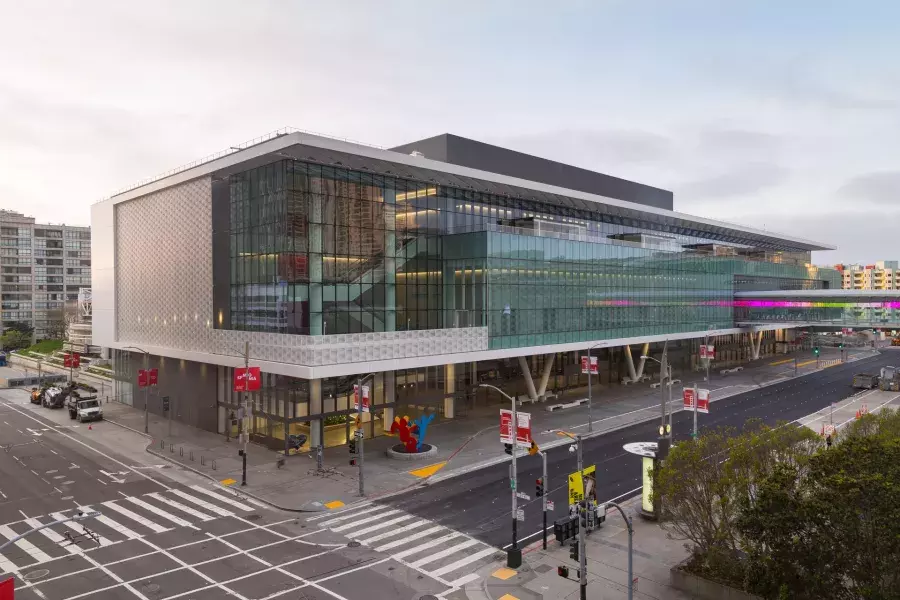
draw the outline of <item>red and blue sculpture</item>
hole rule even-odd
[[[417,453],[422,451],[424,437],[428,426],[434,418],[434,414],[423,415],[411,422],[408,416],[400,417],[395,417],[390,429],[391,434],[398,435],[407,453]]]

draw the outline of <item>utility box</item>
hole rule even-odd
[[[578,518],[575,514],[569,516],[563,517],[554,521],[554,532],[555,538],[561,545],[565,545],[568,540],[574,538],[577,534],[579,529]]]

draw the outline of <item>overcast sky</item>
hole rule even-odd
[[[129,2],[0,0],[0,208],[19,210],[45,221],[87,224],[90,204],[129,184],[287,125],[387,147],[447,131],[675,191],[675,210],[835,243],[840,251],[816,254],[816,263],[900,259],[897,231],[900,213],[900,3],[700,0],[546,2],[473,0],[322,2],[239,0]]]

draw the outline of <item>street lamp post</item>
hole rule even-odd
[[[149,381],[144,390],[144,433],[149,434],[149,414],[148,410],[149,396]],[[149,371],[149,354],[146,350],[133,346],[127,346],[122,349],[129,350],[129,349],[134,350],[144,353],[143,365],[145,372]]]
[[[671,371],[667,359],[667,339],[663,349],[662,360],[658,360],[646,354],[640,358],[652,360],[660,365],[661,408],[661,424],[659,430],[659,438],[658,455],[660,459],[664,459],[669,448],[671,432],[671,422],[667,423],[666,414],[666,398],[667,396],[665,387],[667,376],[669,386],[671,386]]]
[[[580,595],[580,600],[586,600],[586,588],[587,584],[586,571],[586,542],[585,538],[586,532],[584,527],[579,524],[578,539],[579,573]],[[577,446],[577,470],[581,480],[582,500],[585,510],[589,510],[589,505],[587,501],[584,472],[583,457],[583,437],[579,434],[573,435],[565,431],[557,430],[556,431],[575,441]]]
[[[510,425],[510,433],[512,441],[511,486],[512,543],[507,553],[507,564],[509,568],[517,568],[521,566],[522,556],[521,549],[518,548],[517,531],[517,434],[518,427],[517,410],[515,399],[511,397],[495,386],[487,384],[479,384],[479,387],[493,389],[511,402],[512,410],[512,419]]]
[[[625,513],[619,504],[615,502],[607,502],[606,504],[612,506],[618,510],[626,524],[628,532],[628,600],[632,600],[633,596],[633,588],[634,584],[633,571],[633,558],[632,554],[633,534],[634,534],[632,517],[624,515]]]
[[[364,439],[364,431],[362,430],[363,400],[363,383],[370,378],[374,377],[374,373],[357,379],[356,399],[358,404],[357,411],[357,427],[354,433],[358,447],[358,487],[360,497],[365,497],[364,484],[364,473],[363,469],[364,453],[363,445]]]
[[[602,345],[601,343],[591,346],[588,350],[588,363],[587,367],[588,383],[588,411],[589,415],[588,430],[589,434],[593,432],[592,407],[592,386],[591,382],[592,378],[592,350]]]

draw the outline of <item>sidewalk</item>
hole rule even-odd
[[[242,461],[238,454],[239,444],[222,436],[178,423],[171,424],[159,417],[150,414],[148,452],[197,472],[285,510],[325,510],[358,501],[358,468],[350,465],[346,446],[325,449],[324,470],[317,474],[315,453],[290,456],[282,468],[276,468],[276,452],[253,444],[248,445],[247,487],[240,487]],[[397,438],[388,436],[365,440],[365,493],[370,499],[395,493],[405,488],[456,476],[510,459],[503,452],[496,435],[498,405],[472,412],[463,419],[440,422],[429,427],[427,442],[438,447],[438,456],[421,462],[391,460],[385,454],[385,450],[398,442]],[[592,407],[593,433],[597,435],[658,417],[662,392],[645,383],[632,386],[594,386]],[[816,362],[807,351],[789,355],[780,355],[755,361],[739,372],[723,375],[711,369],[709,386],[712,401],[786,379],[794,376],[793,356],[798,356],[799,376],[816,371]],[[567,440],[547,430],[561,429],[587,434],[588,407],[584,406],[547,413],[542,403],[519,408],[532,414],[532,434],[539,446],[544,449],[566,444]],[[103,407],[108,421],[142,433],[144,429],[144,413],[127,405],[109,403]],[[834,364],[839,352],[824,348],[819,367]],[[703,373],[688,373],[682,385],[703,385]],[[681,406],[681,384],[675,384],[672,406],[677,412]],[[851,360],[871,355],[873,351],[855,352]]]

